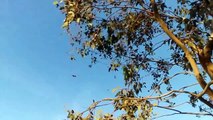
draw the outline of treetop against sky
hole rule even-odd
[[[100,113],[100,109],[106,113],[112,113],[114,107],[118,110],[113,116],[121,116],[121,114],[138,117],[140,116],[153,119],[166,114],[200,114],[209,115],[199,118],[192,115],[180,115],[181,120],[194,119],[198,119],[207,120],[211,119],[211,82],[211,60],[210,62],[211,44],[210,37],[212,26],[212,2],[207,0],[188,1],[183,0],[175,1],[175,7],[170,0],[161,1],[151,4],[149,0],[116,1],[99,1],[91,0],[85,1],[79,0],[45,1],[39,0],[35,1],[29,0],[14,1],[6,0],[2,0],[0,8],[0,42],[0,89],[0,119],[5,120],[39,120],[47,119],[60,120],[66,118],[67,110],[72,110],[80,112],[86,111],[91,104],[95,105],[101,100],[112,102],[111,106],[105,107],[97,107],[95,111]],[[157,119],[176,119],[178,116],[168,116]],[[68,30],[68,33],[63,30],[61,26]],[[77,60],[70,62],[70,57]],[[78,57],[78,53],[84,58]],[[57,9],[59,8],[63,14]],[[71,111],[69,115],[73,115]],[[142,115],[140,111],[144,111]],[[88,111],[84,115],[88,115]],[[53,5],[53,2],[58,8]]]
[[[125,88],[119,89],[114,99],[110,98],[95,102],[84,112],[77,114],[73,111],[69,112],[69,119],[80,119],[85,112],[89,112],[87,118],[93,118],[93,112],[100,103],[107,101],[111,101],[116,111],[123,110],[127,113],[120,115],[121,119],[128,119],[132,118],[147,119],[153,117],[152,108],[162,108],[176,112],[175,114],[189,114],[172,108],[176,105],[175,99],[179,96],[184,94],[188,95],[188,102],[192,107],[196,107],[198,101],[206,105],[206,108],[199,104],[200,112],[206,112],[211,116],[210,112],[213,107],[212,101],[213,97],[213,92],[211,88],[213,76],[213,69],[211,60],[213,45],[212,34],[213,28],[212,11],[213,3],[208,0],[199,0],[195,1],[185,0],[177,0],[173,6],[171,2],[159,0],[131,0],[129,1],[121,0],[101,1],[91,0],[86,1],[78,0],[63,0],[53,2],[65,16],[63,26],[71,36],[71,44],[77,53],[84,57],[91,57],[91,63],[96,64],[96,62],[105,59],[109,60],[109,64],[108,71],[122,71]],[[179,89],[174,89],[175,85],[170,82],[171,79],[180,75],[186,75],[194,77],[195,82],[188,84],[184,81]],[[200,86],[201,90],[197,91],[193,89],[186,90],[195,85]],[[74,31],[71,30],[76,26],[79,28]],[[147,96],[144,91],[152,94]],[[146,74],[151,76],[145,79]],[[73,56],[71,60],[76,60]],[[162,51],[166,54],[161,55]],[[191,114],[200,114],[198,113],[188,113]],[[106,117],[114,117],[110,115]]]

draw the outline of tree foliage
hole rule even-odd
[[[90,56],[93,64],[102,59],[106,59],[110,61],[108,71],[122,71],[126,87],[119,90],[114,98],[108,98],[94,103],[84,112],[80,114],[76,114],[73,110],[69,112],[68,118],[72,119],[94,119],[93,111],[103,102],[112,102],[115,111],[122,110],[125,112],[116,118],[123,120],[136,118],[141,119],[148,119],[153,118],[153,114],[152,109],[156,107],[173,111],[176,114],[213,115],[210,110],[213,108],[213,91],[210,87],[213,79],[213,65],[211,61],[213,45],[213,4],[212,0],[176,0],[172,1],[154,0],[62,0],[53,2],[62,12],[65,16],[63,26],[72,36],[71,44],[83,58],[85,56]],[[186,93],[189,97],[189,102],[194,108],[199,100],[204,106],[199,104],[200,112],[197,113],[185,112],[180,111],[173,108],[175,104],[172,100]],[[178,89],[174,89],[170,81],[172,78],[181,74],[194,76],[194,82],[197,84],[185,85]],[[114,119],[112,114],[102,116],[98,116],[100,120],[107,120]],[[199,85],[203,91],[189,90],[185,90],[195,85]],[[151,96],[144,96],[142,92],[146,92],[155,91]],[[146,73],[150,75],[149,80],[145,80]],[[85,112],[88,112],[88,117],[82,117]],[[163,102],[169,103],[167,105],[159,106]],[[174,69],[176,73],[172,76],[171,74]],[[73,56],[71,59],[74,60]]]

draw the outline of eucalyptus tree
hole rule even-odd
[[[213,107],[213,91],[211,88],[213,77],[212,51],[213,47],[213,0],[121,0],[62,0],[53,2],[61,11],[65,16],[63,26],[71,36],[71,44],[82,57],[87,56],[91,57],[91,61],[93,64],[102,59],[107,59],[109,62],[109,71],[122,71],[126,87],[118,90],[115,98],[106,98],[102,100],[93,102],[86,110],[79,114],[73,110],[69,112],[68,118],[73,119],[93,119],[95,108],[102,106],[102,102],[110,102],[114,108],[114,112],[122,110],[122,114],[113,117],[113,114],[99,115],[99,119],[131,119],[135,118],[142,119],[147,119],[156,118],[152,110],[156,108],[166,109],[174,112],[169,115],[178,114],[206,115],[213,116],[211,110]],[[182,96],[190,98],[185,102],[195,107],[198,103],[200,112],[195,113],[188,111],[182,111],[175,109],[176,97]],[[171,80],[181,75],[185,75],[184,80],[172,81],[176,84],[171,84]],[[191,85],[184,84],[188,79],[194,79]],[[202,88],[199,91],[189,88],[195,86]],[[178,89],[174,89],[177,84],[183,85]],[[150,75],[147,81],[145,73]],[[144,93],[152,93],[151,95],[143,94]],[[72,61],[76,58],[71,57]],[[87,113],[88,117],[83,115]],[[193,76],[189,78],[186,76]]]

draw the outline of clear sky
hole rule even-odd
[[[85,110],[89,104],[92,103],[92,99],[99,100],[106,97],[112,97],[111,89],[115,88],[116,86],[120,86],[121,81],[114,79],[114,75],[112,73],[108,73],[104,62],[97,65],[91,68],[88,67],[89,59],[79,59],[74,62],[70,61],[70,50],[69,39],[65,31],[61,27],[63,20],[63,16],[53,4],[53,0],[1,0],[0,9],[0,120],[63,120],[66,116],[66,110],[72,108],[78,110]],[[190,118],[199,119],[195,117],[181,116],[181,120],[187,120]],[[78,77],[72,77],[73,74]],[[164,118],[164,120],[168,119],[172,118]]]

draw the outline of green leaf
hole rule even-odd
[[[54,5],[58,5],[58,1],[54,1],[53,3]]]

